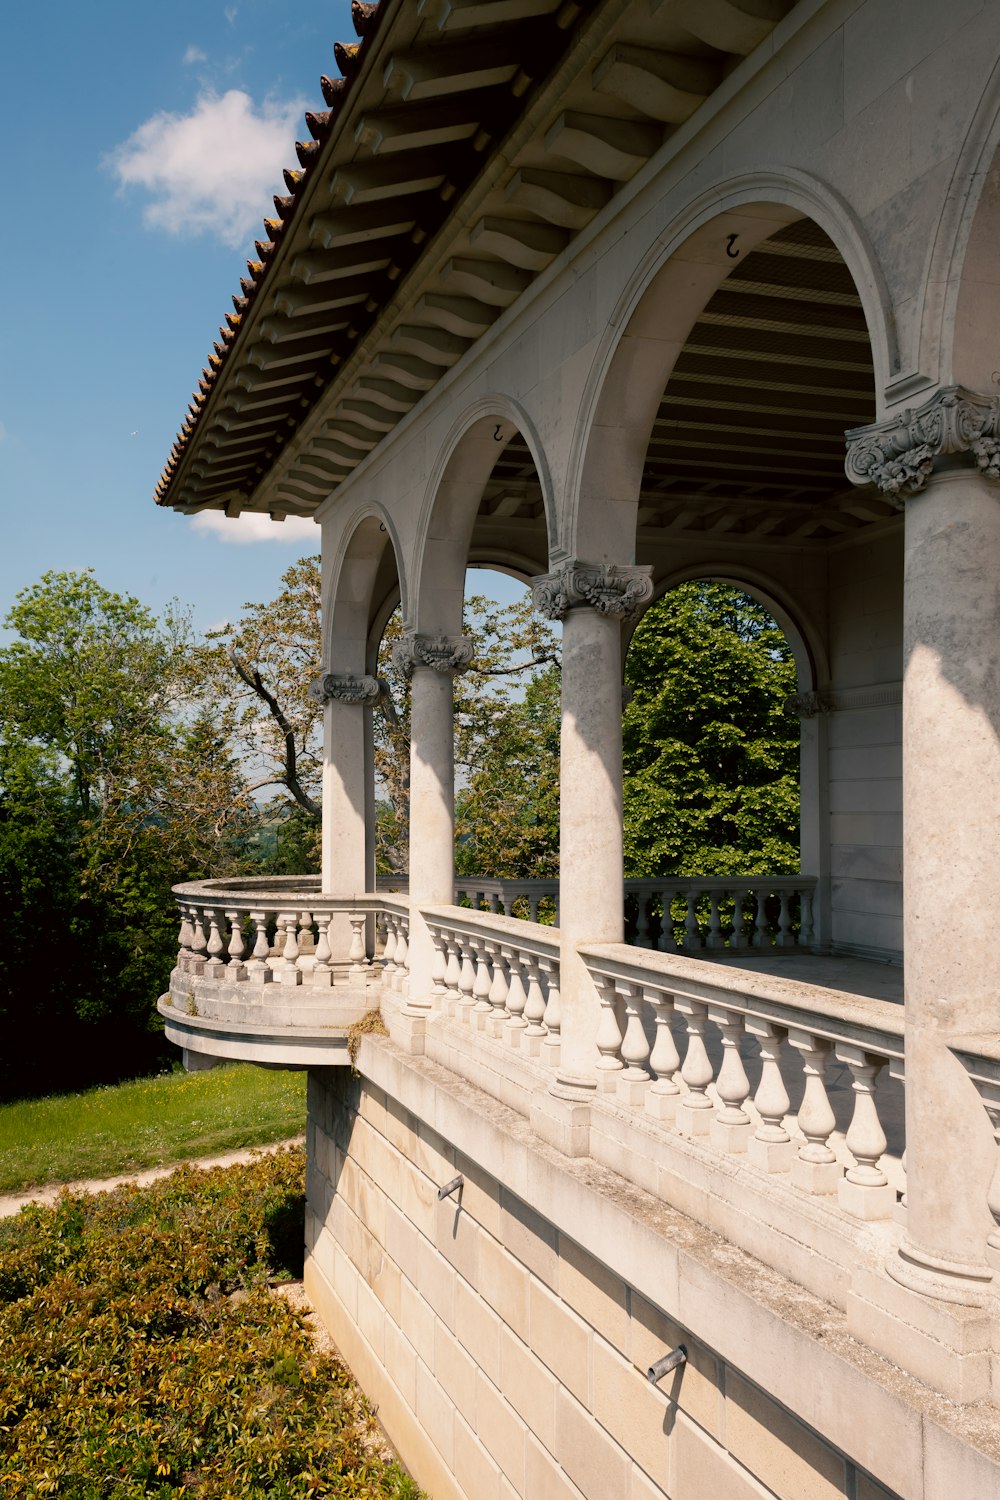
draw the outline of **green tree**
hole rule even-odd
[[[632,691],[623,722],[625,861],[629,876],[765,874],[793,873],[798,870],[798,722],[782,705],[796,689],[795,670],[788,644],[773,618],[750,596],[724,584],[692,582],[671,590],[647,610],[633,636],[626,660],[626,684]]]
[[[0,1091],[7,1094],[74,1085],[143,1070],[161,1051],[154,1008],[176,954],[177,918],[169,887],[176,881],[235,869],[255,812],[229,745],[229,727],[204,697],[204,654],[177,611],[160,623],[137,600],[104,590],[91,573],[50,573],[19,595],[5,622],[16,635],[0,652],[0,875],[8,899],[6,941],[0,949]]]

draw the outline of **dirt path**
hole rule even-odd
[[[253,1147],[209,1157],[202,1157],[108,1178],[82,1180],[61,1184],[46,1184],[19,1195],[0,1195],[0,1218],[12,1216],[18,1213],[23,1206],[30,1203],[52,1204],[64,1189],[78,1193],[95,1193],[112,1190],[123,1184],[130,1184],[141,1187],[168,1176],[181,1167],[191,1166],[205,1169],[247,1163],[257,1155],[271,1154],[292,1145],[301,1145],[305,1140],[304,1134],[270,1145]]]

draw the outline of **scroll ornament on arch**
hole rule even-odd
[[[968,454],[983,477],[1000,481],[1000,396],[983,396],[960,386],[941,387],[922,407],[908,409],[883,421],[847,432],[846,476],[858,487],[873,483],[897,509],[923,490],[941,457]]]
[[[651,567],[585,563],[577,560],[566,560],[551,573],[538,576],[530,581],[534,607],[547,619],[562,619],[574,607],[589,606],[608,617],[629,621],[637,617],[652,597]]]
[[[397,668],[404,676],[409,677],[416,667],[426,667],[440,673],[456,674],[466,671],[471,664],[474,652],[474,641],[465,635],[430,635],[407,629],[393,648],[393,660]]]
[[[333,701],[362,706],[374,704],[383,692],[383,685],[378,677],[348,673],[331,673],[324,674],[309,684],[308,693],[313,700],[321,704]]]

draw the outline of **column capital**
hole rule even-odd
[[[553,571],[531,579],[531,589],[535,608],[548,619],[563,619],[572,608],[591,607],[606,616],[621,620],[633,620],[652,596],[653,588],[650,567],[587,563],[576,559],[559,560]]]
[[[332,701],[362,706],[375,704],[382,692],[382,685],[378,678],[368,675],[356,675],[352,673],[331,673],[324,674],[310,683],[308,691],[311,698],[322,705]]]
[[[833,711],[834,705],[831,695],[817,691],[807,691],[787,697],[783,703],[784,710],[803,719],[810,719]]]
[[[426,634],[407,629],[393,648],[393,659],[396,666],[405,676],[410,677],[415,668],[426,667],[442,674],[454,674],[463,672],[470,667],[474,651],[474,642],[470,637],[462,635]]]
[[[942,387],[922,406],[905,410],[873,424],[847,431],[846,473],[853,485],[875,484],[895,508],[902,509],[906,500],[920,493],[943,459],[956,454],[967,457],[983,477],[1000,481],[1000,396],[977,394],[959,385]]]

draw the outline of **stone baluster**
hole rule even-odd
[[[226,978],[233,981],[244,981],[247,977],[247,970],[243,962],[245,946],[242,930],[242,921],[241,914],[234,910],[227,910],[225,916],[230,925],[230,938],[228,946],[229,960],[226,971]]]
[[[184,973],[189,972],[194,931],[190,918],[190,912],[187,905],[180,904],[181,919],[178,937],[178,950],[177,971]]]
[[[492,1014],[486,1019],[484,1029],[493,1037],[500,1037],[507,1016],[506,1003],[508,984],[502,946],[498,941],[487,941],[487,950],[490,956],[492,972],[492,979],[488,997]]]
[[[250,913],[250,919],[254,929],[254,944],[251,957],[247,965],[250,976],[255,982],[268,983],[273,981],[273,972],[267,961],[270,955],[270,944],[268,936],[268,915],[266,911],[257,910]]]
[[[724,893],[717,891],[709,892],[710,907],[709,924],[706,945],[708,949],[719,949],[725,946],[720,913],[720,900]]]
[[[509,1045],[519,1046],[522,1032],[527,1026],[523,1013],[528,998],[523,981],[523,967],[519,950],[514,945],[504,945],[503,956],[507,963],[510,977],[506,1002],[507,1018],[504,1027],[504,1038]]]
[[[430,974],[431,982],[432,1008],[436,1011],[446,1011],[447,991],[446,977],[447,965],[447,940],[442,930],[428,923],[434,950]]]
[[[795,945],[795,936],[792,929],[791,899],[794,893],[789,890],[785,889],[780,891],[780,910],[778,926],[777,947],[787,947]]]
[[[539,966],[545,978],[546,1000],[544,1021],[546,1033],[541,1050],[542,1059],[550,1066],[558,1066],[560,1042],[561,1012],[561,999],[559,985],[559,961],[557,956],[541,955],[539,959]]]
[[[489,963],[487,939],[476,935],[470,941],[475,957],[475,979],[473,987],[474,1007],[470,1018],[476,1029],[485,1031],[488,1019],[492,1014],[492,1006],[489,997],[492,985],[492,980]]]
[[[661,929],[659,945],[660,951],[674,952],[678,951],[674,931],[674,922],[671,908],[674,892],[669,889],[665,889],[660,892],[661,910]]]
[[[701,950],[702,945],[701,935],[698,921],[697,906],[699,891],[695,888],[689,888],[686,894],[686,903],[687,907],[684,925],[684,950],[692,952]]]
[[[645,1110],[659,1120],[674,1120],[680,1091],[674,1077],[681,1065],[671,1026],[671,1017],[674,1006],[673,995],[656,989],[644,988],[643,999],[653,1007],[655,1018],[655,1038],[649,1062],[655,1080],[645,1094]]]
[[[652,897],[636,891],[635,895],[636,907],[636,927],[635,946],[648,949],[652,946],[649,934],[650,921],[649,913]]]
[[[804,889],[799,892],[800,902],[800,929],[798,937],[798,945],[805,948],[811,948],[814,940],[814,924],[813,895],[812,891]]]
[[[461,933],[458,939],[461,958],[460,975],[458,985],[460,998],[458,1015],[461,1019],[468,1020],[475,1002],[474,998],[475,980],[476,976],[473,961],[473,949],[472,940]]]
[[[643,993],[641,985],[630,983],[618,983],[618,990],[625,1002],[626,1024],[620,1050],[624,1068],[617,1081],[617,1091],[619,1098],[631,1105],[642,1106],[651,1082],[649,1067],[650,1048],[643,1025],[642,1013]]]
[[[298,921],[295,912],[285,912],[278,915],[278,929],[285,934],[282,949],[282,962],[276,974],[277,981],[284,985],[296,986],[302,983],[302,974],[298,966],[299,949],[298,938]]]
[[[489,897],[489,910],[491,914],[498,914],[500,909],[500,898],[498,892],[492,891]]]
[[[766,908],[767,892],[761,887],[756,893],[756,913],[755,928],[753,938],[753,946],[766,948],[771,946],[769,923]]]
[[[1000,1150],[998,1150],[996,1164],[987,1195],[987,1205],[994,1220],[994,1227],[987,1237],[987,1244],[996,1255],[1000,1255]],[[993,1131],[997,1147],[1000,1148],[1000,1095],[994,1087],[982,1092],[984,1106]],[[906,1194],[904,1193],[902,1201],[905,1207]],[[905,1153],[902,1161],[905,1168]]]
[[[351,929],[351,941],[349,951],[350,973],[352,982],[363,985],[367,974],[367,955],[364,930],[367,916],[362,912],[353,911],[347,914]]]
[[[521,1039],[522,1048],[531,1056],[539,1057],[545,1034],[544,1018],[545,1014],[545,1000],[541,985],[541,972],[537,956],[530,952],[523,952],[522,961],[528,976],[526,1000],[523,1016],[527,1024]]]
[[[705,1046],[704,1031],[707,1018],[707,1005],[688,996],[676,995],[674,1001],[675,1010],[684,1017],[688,1037],[684,1060],[680,1072],[688,1091],[680,1099],[675,1118],[678,1131],[687,1136],[708,1135],[714,1107],[706,1091],[715,1074]]]
[[[619,1075],[624,1071],[624,1065],[619,1054],[623,1038],[617,1012],[618,998],[615,981],[601,975],[594,975],[594,981],[600,1001],[600,1012],[596,1040],[599,1057],[596,1064],[598,1089],[604,1092],[616,1091]]]
[[[868,1220],[892,1217],[896,1203],[896,1195],[879,1163],[888,1143],[878,1113],[875,1095],[876,1080],[885,1063],[884,1059],[853,1045],[837,1044],[835,1056],[851,1070],[854,1108],[845,1143],[855,1160],[838,1183],[838,1197],[841,1208],[852,1216]]]
[[[206,961],[204,971],[206,977],[221,978],[226,971],[222,956],[226,949],[220,930],[220,912],[214,908],[209,908],[207,912],[209,931],[206,947]]]
[[[790,1102],[781,1071],[782,1047],[787,1035],[786,1029],[772,1022],[752,1017],[746,1017],[745,1030],[757,1039],[761,1063],[761,1078],[753,1101],[761,1120],[748,1143],[748,1157],[752,1164],[769,1174],[791,1170],[795,1149],[784,1123],[790,1109]]]
[[[826,1090],[825,1072],[830,1050],[830,1042],[807,1032],[790,1027],[788,1034],[788,1043],[801,1054],[804,1079],[804,1092],[797,1116],[797,1124],[805,1140],[792,1164],[792,1180],[795,1185],[812,1194],[835,1193],[843,1173],[828,1142],[837,1124]]]
[[[191,972],[196,975],[202,975],[205,970],[207,943],[203,913],[197,906],[191,906],[191,917],[193,934],[191,948]]]
[[[528,899],[529,909],[529,920],[534,923],[537,923],[539,918],[539,907],[540,897],[538,893],[531,892]]]
[[[461,977],[460,947],[457,934],[452,930],[445,934],[447,956],[444,980],[446,997],[446,1007],[449,1015],[455,1016],[461,999],[460,981]]]
[[[722,1037],[723,1055],[716,1083],[720,1105],[711,1122],[710,1136],[713,1147],[727,1154],[740,1154],[746,1151],[751,1132],[751,1121],[743,1106],[750,1094],[750,1085],[741,1055],[744,1018],[742,1014],[721,1006],[709,1005],[708,1019],[718,1027]]]
[[[747,899],[747,893],[736,889],[733,893],[734,906],[732,931],[730,937],[730,948],[736,950],[745,949],[751,945],[751,939],[746,926],[745,903]]]
[[[332,913],[327,912],[316,913],[317,940],[315,954],[315,963],[312,971],[311,982],[314,987],[321,988],[331,987],[334,981],[334,972],[331,964],[332,952],[329,940],[329,931]]]
[[[396,951],[397,973],[397,985],[399,993],[405,998],[409,992],[409,920],[406,914],[399,914],[399,932]]]
[[[397,943],[396,914],[390,911],[383,911],[381,917],[384,927],[385,938],[382,956],[382,971],[383,983],[387,984],[390,989],[394,987],[394,977],[396,969],[395,955]]]

